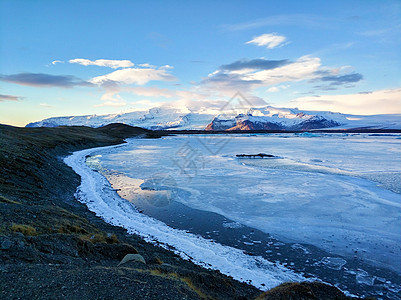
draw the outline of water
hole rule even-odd
[[[245,250],[248,254],[261,256],[272,262],[276,262],[308,277],[314,277],[336,285],[342,289],[363,296],[371,295],[393,299],[400,290],[401,254],[401,204],[400,185],[401,163],[401,140],[396,136],[342,135],[313,135],[303,136],[288,134],[284,135],[256,135],[174,136],[156,140],[134,139],[126,146],[104,151],[99,151],[88,160],[89,164],[103,173],[124,198],[135,204],[138,209],[172,227],[188,231],[222,244]],[[243,153],[248,154],[265,153],[275,155],[275,158],[254,159],[238,158],[234,155]]]

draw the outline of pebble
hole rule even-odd
[[[1,243],[0,248],[2,250],[7,250],[12,246],[12,242],[10,240],[6,239]]]

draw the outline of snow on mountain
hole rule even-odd
[[[211,114],[194,112],[187,109],[181,109],[169,107],[158,107],[150,109],[147,111],[138,111],[120,114],[78,116],[66,117],[56,117],[50,118],[37,122],[30,123],[25,127],[46,127],[69,126],[79,126],[100,127],[112,123],[123,123],[128,125],[141,127],[149,129],[157,129],[172,130],[176,129],[185,130],[264,130],[306,130],[326,128],[340,129],[363,128],[386,129],[401,129],[401,115],[371,115],[367,116],[359,115],[353,115],[329,112],[310,111],[306,111],[290,108],[278,108],[267,106],[265,107],[239,110],[228,112],[223,112],[217,116]]]
[[[261,108],[252,108],[245,113],[241,113],[234,117],[228,117],[225,114],[217,116],[206,128],[206,130],[288,130],[308,130],[312,129],[336,127],[346,123],[344,115],[331,113],[332,112],[306,112],[295,109],[279,109],[268,106]]]
[[[67,117],[56,117],[50,118],[37,122],[30,123],[25,127],[46,127],[69,126],[79,126],[100,127],[112,123],[120,123],[154,130],[161,129],[204,129],[207,124],[213,119],[213,115],[193,113],[183,110],[172,108],[158,107],[147,110],[149,111],[137,111],[120,114],[98,115],[75,116]]]

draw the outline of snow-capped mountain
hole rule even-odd
[[[205,113],[197,113],[186,109],[182,109],[167,107],[152,108],[147,111],[138,111],[121,114],[77,116],[67,117],[59,117],[49,118],[41,121],[28,124],[27,127],[83,126],[96,127],[100,127],[112,123],[123,123],[128,125],[151,129],[155,129],[172,130],[176,129],[183,130],[231,130],[306,130],[328,128],[364,128],[387,129],[401,129],[401,115],[374,115],[366,116],[345,114],[329,112],[310,111],[288,108],[276,108],[269,106],[249,109],[241,111],[226,112],[216,115]]]
[[[289,130],[305,130],[325,128],[337,127],[347,123],[345,115],[328,112],[306,112],[295,109],[279,109],[271,107],[265,107],[263,108],[255,108],[250,110],[245,114],[239,114],[234,117],[228,117],[224,114],[214,118],[212,122],[207,125],[206,130]]]
[[[209,122],[213,119],[213,115],[194,113],[180,109],[165,107],[158,107],[143,111],[137,111],[120,114],[98,115],[75,116],[67,117],[56,117],[50,118],[37,122],[30,123],[25,127],[46,127],[69,126],[79,126],[100,127],[112,123],[121,123],[153,130],[170,129],[204,129]]]

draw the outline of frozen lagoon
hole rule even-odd
[[[304,251],[310,252],[305,245],[311,245],[326,252],[328,255],[313,263],[333,270],[345,271],[355,277],[355,282],[365,286],[388,285],[375,294],[385,293],[391,298],[391,293],[397,292],[397,287],[380,272],[376,274],[364,270],[370,266],[388,269],[399,274],[401,257],[401,205],[400,184],[401,162],[401,141],[398,136],[340,135],[287,135],[233,135],[173,136],[155,140],[135,139],[125,146],[96,151],[89,162],[104,173],[125,198],[137,204],[146,203],[159,209],[171,207],[175,202],[196,210],[216,213],[228,219],[225,225],[233,231],[245,226],[257,229],[282,242]],[[234,156],[241,153],[255,154],[262,152],[280,157],[271,159],[239,159]],[[263,241],[250,239],[243,242],[243,247],[254,247],[259,256]],[[271,259],[270,253],[278,250],[279,242],[271,242],[274,247],[266,252],[266,258]],[[343,289],[351,284],[333,281]],[[350,267],[351,261],[359,260],[354,269]],[[297,271],[295,259],[290,268]],[[361,290],[371,290],[370,294],[374,294],[371,287]],[[216,236],[212,239],[221,242]],[[280,261],[289,260],[283,257]]]

